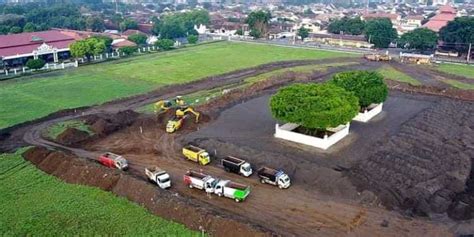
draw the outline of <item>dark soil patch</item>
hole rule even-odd
[[[399,207],[419,215],[428,215],[432,213],[446,213],[458,194],[464,192],[471,172],[471,159],[474,155],[474,109],[474,104],[449,101],[443,101],[438,104],[424,111],[403,125],[399,133],[391,137],[388,142],[379,144],[374,152],[367,159],[356,164],[349,173],[353,181],[360,189],[374,191],[388,208]],[[472,210],[472,206],[466,205],[462,207],[458,206],[458,214],[467,210]],[[470,218],[465,215],[463,219]]]
[[[189,228],[199,231],[203,230],[212,236],[270,236],[274,235],[261,227],[250,224],[243,220],[236,220],[230,216],[220,215],[208,208],[206,204],[196,200],[173,195],[171,192],[159,189],[155,186],[144,180],[123,173],[117,170],[111,169],[101,166],[97,163],[60,152],[54,151],[50,151],[44,148],[35,147],[24,153],[24,157],[46,173],[53,175],[69,183],[98,187],[103,190],[110,191],[119,196],[124,197],[145,207],[151,212],[164,218],[182,223]]]
[[[76,145],[90,138],[90,136],[88,132],[84,131],[74,128],[67,128],[67,129],[57,136],[56,141],[61,144],[66,145]]]

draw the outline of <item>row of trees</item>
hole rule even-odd
[[[474,17],[460,17],[450,22],[440,30],[439,35],[435,32],[426,28],[418,28],[410,32],[405,33],[399,39],[397,32],[388,18],[375,19],[367,21],[363,21],[359,18],[351,18],[345,17],[340,19],[331,21],[328,27],[328,31],[335,34],[364,35],[369,42],[374,44],[378,48],[387,48],[391,42],[396,42],[400,47],[422,51],[433,49],[437,46],[438,40],[442,40],[447,46],[462,52],[466,52],[470,43],[474,43]]]
[[[380,73],[368,71],[352,71],[336,74],[329,83],[319,84],[314,83],[308,84],[294,84],[279,90],[276,94],[271,97],[270,104],[272,115],[278,120],[286,122],[299,124],[309,131],[324,131],[330,127],[336,127],[352,120],[358,113],[362,109],[373,103],[380,103],[385,101],[388,95],[388,89]]]

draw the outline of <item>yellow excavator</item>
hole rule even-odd
[[[173,107],[173,103],[171,101],[167,100],[160,100],[154,104],[154,112],[158,115],[162,113],[166,112]],[[181,108],[186,107],[186,103],[184,99],[180,96],[178,96],[174,99],[175,105]]]
[[[182,107],[176,110],[176,114],[173,118],[169,120],[166,126],[166,132],[169,133],[173,133],[181,128],[183,124],[186,117],[187,117],[188,113],[192,113],[195,117],[195,122],[198,123],[199,121],[200,113],[196,111],[192,108],[192,107],[188,106],[186,107]]]

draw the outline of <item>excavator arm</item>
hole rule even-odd
[[[188,107],[184,109],[177,109],[176,112],[176,116],[178,117],[182,117],[186,115],[188,113],[192,113],[195,117],[195,122],[198,123],[199,121],[200,113],[196,111],[191,107]]]

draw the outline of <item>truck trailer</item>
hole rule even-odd
[[[184,175],[183,179],[185,184],[190,188],[195,188],[206,191],[208,193],[212,193],[214,192],[214,188],[218,181],[218,180],[209,175],[203,173],[190,170]]]
[[[288,188],[291,184],[289,176],[286,174],[281,170],[277,170],[270,168],[266,167],[262,167],[257,171],[258,175],[260,178],[261,183],[266,183],[277,186],[281,189]]]
[[[155,167],[151,168],[145,168],[145,173],[149,180],[157,184],[161,189],[165,189],[171,187],[171,183],[170,176],[167,172],[158,167]]]
[[[209,162],[210,164],[210,158],[209,153],[205,150],[201,148],[191,145],[187,145],[182,148],[182,152],[185,157],[189,160],[196,162],[197,162],[201,165],[207,165]]]
[[[227,157],[221,160],[221,163],[224,168],[227,172],[230,172],[242,175],[246,177],[249,177],[252,173],[252,169],[250,164],[244,160],[231,156],[227,156]]]
[[[116,168],[122,170],[127,170],[128,168],[128,163],[126,159],[121,156],[110,152],[107,152],[99,156],[99,163],[100,163],[105,166],[111,168]]]

